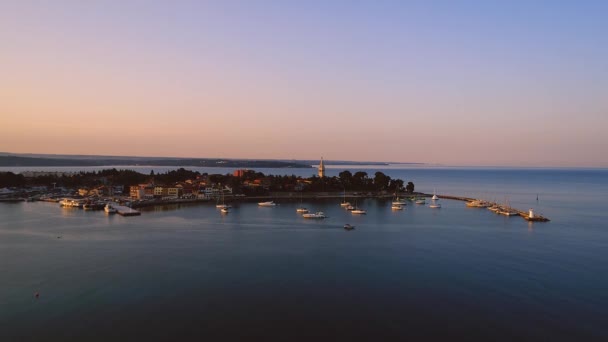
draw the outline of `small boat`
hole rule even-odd
[[[306,213],[302,215],[302,217],[307,218],[322,219],[326,218],[325,214],[322,212],[317,212],[315,213]]]
[[[350,211],[357,209],[355,207],[349,204],[346,208],[349,212]]]
[[[393,201],[392,200],[392,205],[399,205],[403,206],[408,204],[403,200],[398,197]]]
[[[391,207],[392,210],[402,210],[404,209],[403,205],[395,204],[394,203]]]
[[[107,213],[112,214],[117,213],[117,209],[116,209],[108,203],[108,204],[105,205],[104,210]]]
[[[344,194],[343,192],[344,196],[342,204],[341,202],[340,205],[342,207],[346,207],[351,206],[351,203],[346,201],[346,192],[344,188]]]
[[[277,204],[272,201],[268,201],[266,202],[259,202],[258,205],[261,206],[267,207],[276,206],[276,205]]]
[[[220,209],[221,213],[229,213],[229,209],[228,207],[224,207]]]
[[[297,207],[296,212],[301,213],[307,213],[310,211],[306,208],[300,207],[302,208],[298,208]]]
[[[345,230],[351,230],[355,229],[355,226],[353,226],[349,224],[345,224],[344,227]]]
[[[415,204],[422,204],[422,205],[426,203],[425,198],[416,198],[414,201]]]
[[[216,208],[223,209],[231,208],[231,206],[230,205],[226,205],[225,202],[224,196],[224,192],[222,190],[222,202],[220,205],[219,202],[216,206]]]
[[[435,201],[440,199],[439,198],[438,195],[437,197],[435,190],[434,193],[431,199]]]
[[[355,209],[350,212],[353,214],[367,214],[366,210],[362,209]]]
[[[441,204],[437,203],[434,200],[429,206],[429,208],[441,208]]]
[[[468,207],[485,208],[491,206],[488,202],[480,200],[472,200],[474,201],[467,202],[466,205]]]

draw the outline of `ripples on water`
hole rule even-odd
[[[285,202],[274,208],[262,208],[253,203],[238,203],[229,215],[221,215],[212,204],[146,208],[140,217],[108,216],[102,212],[64,209],[49,203],[0,204],[0,340],[173,340],[187,335],[212,339],[245,338],[293,340],[431,338],[510,340],[600,340],[608,338],[604,323],[607,312],[608,235],[605,228],[603,205],[608,202],[607,171],[593,170],[385,170],[388,175],[414,181],[420,191],[503,198],[507,196],[514,206],[538,208],[553,220],[548,224],[529,223],[519,218],[500,217],[486,210],[465,208],[462,202],[443,200],[443,209],[436,210],[411,204],[403,212],[391,212],[390,201],[368,200],[359,204],[369,210],[366,216],[354,216],[338,206],[339,199],[303,203],[312,211],[324,211],[330,218],[321,221],[304,219],[294,212],[300,202]],[[341,228],[346,222],[357,227],[351,232]],[[32,295],[39,290],[39,300]]]

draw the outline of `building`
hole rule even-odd
[[[318,176],[321,178],[325,177],[325,167],[323,162],[323,158],[321,156],[321,160],[318,169]]]

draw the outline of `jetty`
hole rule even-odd
[[[523,218],[528,221],[535,222],[547,222],[551,219],[535,213],[533,209],[529,209],[528,211],[525,211],[510,207],[505,206],[495,202],[485,201],[485,200],[466,197],[447,195],[436,195],[441,199],[447,199],[463,201],[467,203],[467,207],[480,208],[498,208],[497,213],[506,212],[516,214],[512,216],[519,216]],[[433,195],[420,193],[419,195],[429,197]]]
[[[116,209],[118,214],[124,216],[136,216],[141,215],[141,212],[137,210],[126,206],[118,205],[114,205],[112,206]]]

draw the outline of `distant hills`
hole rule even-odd
[[[64,166],[68,167],[81,166],[131,166],[135,165],[144,166],[182,166],[205,167],[225,167],[248,168],[309,168],[313,165],[317,165],[319,160],[267,160],[245,159],[199,158],[153,157],[123,156],[76,155],[32,154],[20,154],[16,153],[0,152],[0,167],[41,167],[52,166],[59,167]],[[393,163],[384,162],[348,161],[324,160],[325,165],[370,165],[385,166]],[[421,163],[397,163],[400,164],[410,164],[415,165]]]
[[[226,159],[202,158],[169,158],[123,157],[101,156],[67,156],[47,155],[25,156],[6,154],[0,155],[0,167],[20,167],[73,166],[110,166],[114,165],[129,166],[135,165],[166,166],[218,167],[257,168],[311,168],[310,164],[306,164],[299,162],[271,160],[248,160]]]

